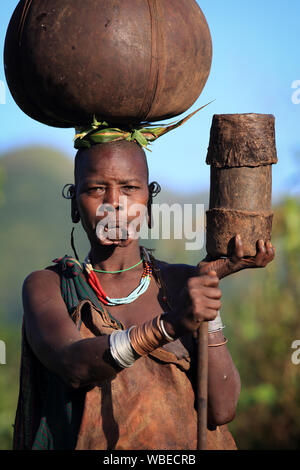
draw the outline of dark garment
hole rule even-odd
[[[85,389],[76,390],[66,386],[58,376],[43,366],[33,353],[27,341],[25,329],[23,324],[22,333],[22,347],[19,397],[14,430],[13,449],[75,449],[78,430],[80,425],[85,395]],[[95,295],[88,285],[80,275],[83,267],[74,259],[66,256],[57,261],[61,278],[61,291],[70,315],[72,314],[81,300],[89,298],[94,302],[97,307],[101,307]]]

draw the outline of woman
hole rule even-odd
[[[244,259],[242,241],[236,236],[234,256],[229,259],[205,260],[197,266],[175,265],[156,260],[147,249],[139,246],[137,221],[147,212],[150,224],[153,184],[148,185],[148,169],[144,152],[136,143],[123,141],[96,145],[78,152],[75,164],[75,185],[70,188],[73,223],[81,222],[90,242],[90,253],[83,264],[69,256],[57,260],[55,265],[29,275],[24,283],[23,295],[24,309],[24,334],[20,394],[15,426],[14,449],[196,449],[195,375],[196,363],[194,334],[203,320],[209,322],[208,443],[209,449],[235,449],[235,444],[225,425],[234,418],[240,389],[240,379],[227,348],[219,311],[221,307],[219,279],[245,268],[266,266],[274,257],[274,250],[270,242],[259,241],[256,257]]]

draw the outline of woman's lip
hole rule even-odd
[[[107,235],[108,236],[110,240],[114,240],[127,239],[128,237],[128,231],[127,227],[104,227],[102,233],[104,234],[105,232],[105,239]]]
[[[109,224],[104,226],[103,230],[107,231],[110,230],[118,229],[122,230],[126,230],[129,228],[125,225],[109,225]]]

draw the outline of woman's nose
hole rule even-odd
[[[111,206],[116,210],[121,209],[124,203],[122,200],[122,197],[118,189],[119,188],[114,188],[110,187],[112,188],[107,188],[103,202],[103,203],[107,204]]]

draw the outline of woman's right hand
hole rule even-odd
[[[191,332],[195,332],[203,321],[210,321],[215,319],[219,310],[221,309],[221,298],[222,294],[219,285],[219,279],[215,271],[210,271],[209,273],[195,277],[190,277],[181,293],[178,307],[175,311],[166,313],[163,318],[167,333],[174,337],[180,337]]]

